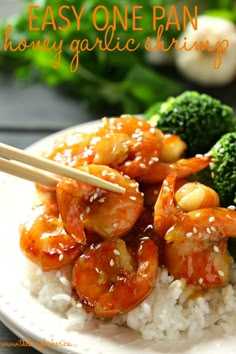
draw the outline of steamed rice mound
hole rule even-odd
[[[162,268],[159,273],[155,288],[148,298],[138,306],[127,314],[113,318],[109,324],[126,326],[140,333],[143,339],[148,340],[156,340],[167,341],[186,336],[189,338],[201,338],[207,329],[219,336],[223,333],[234,334],[236,329],[236,286],[230,284],[224,287],[209,290],[199,296],[191,296],[191,285],[186,285],[185,279],[175,280],[169,275],[166,269]],[[36,265],[26,260],[26,266],[25,277],[22,281],[23,285],[28,289],[33,296],[37,297],[38,301],[51,310],[61,314],[66,320],[66,329],[70,331],[77,331],[89,329],[94,317],[92,313],[86,313],[81,304],[76,302],[71,295],[71,267],[69,266],[59,271],[44,272]],[[99,319],[98,323],[103,322]]]

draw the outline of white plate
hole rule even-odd
[[[78,354],[112,354],[116,353],[129,354],[160,354],[164,353],[207,354],[235,353],[236,337],[227,337],[222,334],[222,338],[204,338],[194,343],[183,339],[174,343],[165,343],[142,340],[138,334],[124,327],[114,329],[110,327],[95,328],[89,332],[83,332],[67,331],[65,327],[65,319],[48,310],[34,299],[20,283],[20,279],[23,271],[24,259],[20,252],[18,242],[18,226],[31,206],[34,187],[32,183],[3,174],[0,174],[0,269],[1,286],[0,291],[0,318],[5,325],[17,335],[37,349],[43,349],[44,353],[51,354],[56,352]],[[30,151],[40,152],[56,138],[61,137],[62,131],[42,140],[30,147]],[[78,129],[83,130],[91,129],[97,123],[93,122],[82,125]],[[39,345],[47,341],[48,345],[43,348]],[[74,131],[75,127],[65,131]],[[63,345],[53,346],[59,342]]]

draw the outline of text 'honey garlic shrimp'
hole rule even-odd
[[[88,312],[92,312],[98,317],[109,318],[126,313],[140,304],[150,293],[153,290],[158,271],[158,257],[157,248],[152,240],[148,239],[141,239],[135,249],[129,250],[122,239],[116,240],[107,240],[97,245],[86,249],[83,255],[80,256],[76,262],[73,270],[72,287],[76,297]]]
[[[75,237],[78,242],[86,244],[86,236],[85,232],[95,233],[104,239],[121,237],[127,233],[133,226],[143,210],[143,196],[139,190],[136,181],[124,176],[114,169],[106,166],[94,165],[90,165],[82,170],[110,182],[115,183],[126,189],[123,195],[101,189],[82,182],[77,181],[64,178],[57,184],[57,198],[59,210],[61,215],[64,227],[67,232]]]
[[[33,208],[28,220],[20,226],[20,246],[21,250],[26,257],[35,263],[38,264],[43,271],[49,271],[53,269],[59,269],[66,265],[73,263],[82,252],[82,247],[69,235],[64,231],[61,219],[59,218],[57,204],[50,202],[45,202],[42,204],[38,205]]]

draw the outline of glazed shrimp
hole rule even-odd
[[[180,136],[173,134],[165,134],[164,133],[162,150],[160,156],[160,160],[161,162],[172,163],[177,161],[178,160],[182,157],[183,157],[184,153],[187,148],[187,144],[182,140]]]
[[[154,225],[160,236],[164,237],[167,231],[183,213],[198,209],[210,207],[219,207],[219,196],[213,189],[198,182],[188,182],[185,180],[176,180],[176,173],[170,173],[163,182],[157,199],[154,208]]]
[[[162,183],[158,183],[154,184],[141,184],[140,187],[141,190],[144,194],[144,204],[150,208],[153,209],[155,205],[159,194],[162,187]],[[186,179],[177,179],[175,185],[175,191],[179,190],[182,186],[190,182]]]
[[[159,235],[163,238],[170,227],[174,224],[178,217],[178,216],[182,214],[182,210],[174,203],[175,190],[176,174],[174,173],[170,173],[163,182],[157,199],[154,208],[154,226]]]
[[[229,279],[229,266],[232,262],[232,258],[227,255],[227,241],[229,237],[236,237],[236,211],[234,211],[214,206],[216,202],[215,197],[215,191],[209,188],[205,189],[204,185],[197,185],[194,204],[197,210],[186,212],[178,205],[175,199],[175,186],[176,174],[171,174],[164,180],[155,206],[154,219],[154,226],[159,235],[165,239],[164,250],[164,263],[170,273],[176,278],[185,278],[188,283],[199,285],[203,288],[209,288],[223,285],[228,283]],[[204,204],[205,208],[202,208],[202,190],[205,194],[205,200]],[[192,187],[195,186],[191,184],[190,192],[190,201],[192,198]],[[184,190],[187,194],[188,187]]]
[[[188,212],[194,210],[204,208],[209,206],[216,207],[220,206],[220,200],[218,195],[216,191],[209,187],[198,182],[187,182],[177,190],[175,194],[175,199],[177,203],[181,208],[183,210]]]
[[[76,262],[73,270],[72,287],[76,297],[88,312],[92,312],[98,317],[109,318],[126,313],[134,308],[142,302],[150,293],[153,290],[158,270],[158,257],[157,248],[152,240],[146,238],[140,240],[137,247],[129,251],[125,243],[122,239],[114,240],[107,240],[95,246],[89,248],[80,256]]]
[[[92,136],[90,133],[79,132],[75,132],[75,133],[63,136],[63,139],[55,142],[51,149],[48,150],[44,155],[44,157],[69,166],[73,167],[77,167],[86,164],[90,163],[93,161],[95,154],[94,149],[90,145],[90,143]]]
[[[143,196],[139,190],[136,181],[125,177],[115,170],[106,166],[94,165],[90,165],[83,170],[105,180],[118,184],[126,189],[125,193],[122,195],[104,190],[81,182],[63,178],[57,187],[57,199],[60,212],[65,230],[76,238],[78,242],[86,244],[86,236],[85,232],[96,233],[104,239],[121,237],[127,233],[133,226],[143,210]]]
[[[189,175],[202,170],[208,166],[211,160],[211,158],[207,156],[198,156],[186,159],[181,159],[173,163],[156,162],[151,165],[147,170],[147,171],[137,178],[138,181],[142,183],[155,183],[162,182],[170,173],[174,172],[179,180],[186,177]]]
[[[127,157],[124,162],[119,164],[116,168],[132,178],[135,178],[143,174],[147,167],[155,161],[158,161],[163,145],[163,133],[158,129],[153,127],[147,122],[134,116],[124,115],[124,116],[103,120],[103,130],[107,131],[115,138],[124,133],[127,137],[126,141],[127,153]]]
[[[219,208],[206,208],[184,213],[168,231],[165,236],[166,243],[165,252],[165,263],[170,273],[176,278],[184,277],[188,283],[198,284],[203,288],[210,288],[224,285],[229,282],[229,266],[234,260],[227,254],[227,241],[229,237],[236,237],[236,211],[217,207]]]
[[[163,146],[163,134],[159,129],[152,127],[148,122],[133,116],[128,115],[109,119],[105,118],[101,119],[96,130],[89,134],[85,133],[77,132],[70,136],[64,138],[62,142],[56,142],[52,149],[44,157],[75,167],[75,168],[91,164],[106,165],[118,169],[132,178],[139,176],[148,165],[154,161],[158,160]]]
[[[20,226],[20,247],[24,255],[29,259],[40,266],[43,271],[49,271],[53,269],[59,269],[68,264],[72,264],[82,252],[82,247],[69,235],[64,231],[63,226],[58,214],[57,203],[45,202],[45,203],[35,206],[28,221]]]

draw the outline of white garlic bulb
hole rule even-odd
[[[202,42],[205,46],[208,40],[209,42],[208,47],[195,50],[194,47],[188,51],[183,49],[179,51],[175,50],[175,64],[179,71],[187,78],[197,83],[205,86],[209,85],[223,85],[229,83],[235,79],[236,75],[236,26],[230,21],[222,18],[203,15],[198,17],[198,24],[197,29],[194,29],[190,23],[178,39],[180,49],[186,41],[186,45],[189,49],[194,43],[200,44]],[[221,53],[219,48],[222,48]]]

